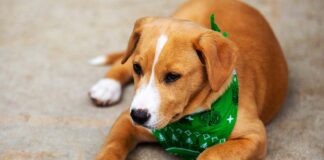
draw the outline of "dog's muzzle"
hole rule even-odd
[[[151,115],[149,114],[147,109],[132,109],[130,114],[134,122],[140,125],[142,125],[149,120],[149,119]]]

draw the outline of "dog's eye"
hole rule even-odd
[[[142,75],[142,69],[140,65],[136,63],[134,65],[133,63],[133,68],[134,72],[138,75]]]
[[[180,78],[181,76],[181,75],[177,73],[173,73],[169,72],[171,73],[167,73],[164,78],[165,83],[170,83],[174,82]]]

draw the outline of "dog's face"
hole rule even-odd
[[[228,40],[227,40],[219,34],[187,21],[171,19],[155,18],[143,18],[136,22],[133,33],[130,39],[126,56],[123,61],[123,64],[130,56],[133,66],[133,75],[135,87],[135,95],[130,109],[132,118],[135,122],[148,128],[161,128],[174,121],[184,116],[183,113],[186,108],[194,97],[208,84],[214,91],[218,91],[227,79],[231,72],[235,58],[236,47]]]

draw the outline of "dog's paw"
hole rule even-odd
[[[120,82],[117,81],[112,79],[107,78],[105,79],[100,80],[90,89],[89,94],[89,95],[94,104],[98,106],[106,106],[114,104],[120,100],[122,89]]]
[[[88,61],[89,64],[95,66],[101,66],[106,64],[108,60],[107,61],[107,56],[105,55],[100,55],[102,56],[98,56]]]

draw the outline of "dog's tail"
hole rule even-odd
[[[89,64],[96,66],[110,65],[118,61],[123,57],[124,57],[125,52],[113,52],[115,53],[110,53],[105,55],[101,55],[94,58],[89,61]]]

